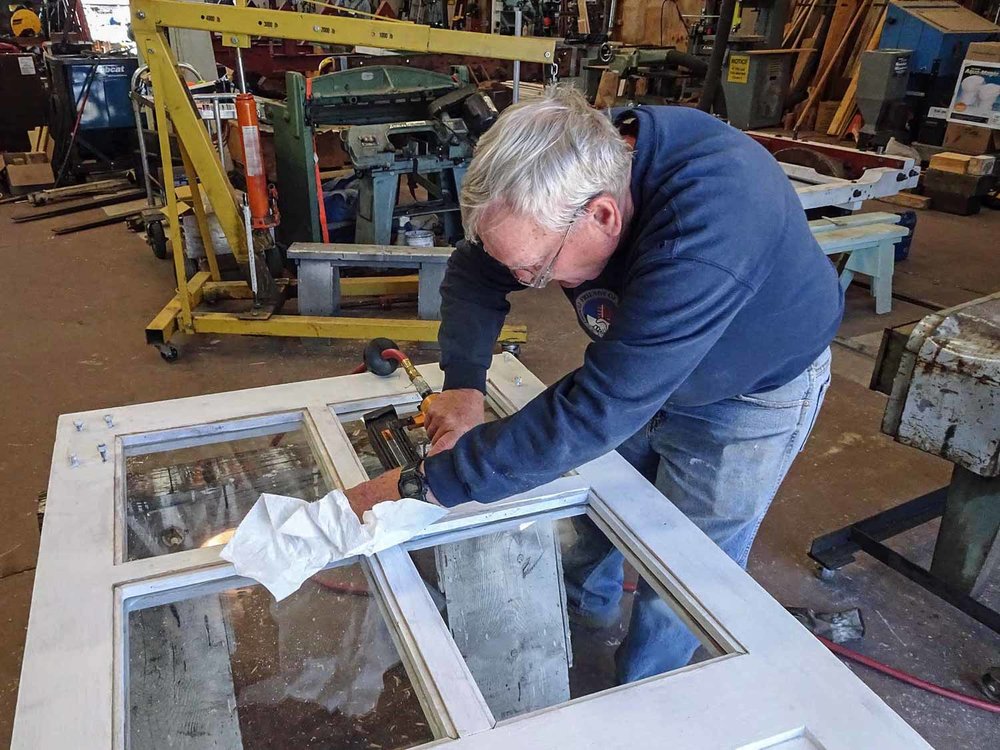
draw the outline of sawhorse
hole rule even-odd
[[[894,270],[895,257],[894,245],[909,234],[909,229],[898,224],[899,216],[893,213],[877,212],[814,220],[809,222],[810,229],[823,251],[828,255],[847,253],[848,257],[840,276],[840,286],[845,292],[857,272],[871,277],[871,293],[875,300],[876,314],[885,314],[891,312],[892,298],[892,277]]]

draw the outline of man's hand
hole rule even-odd
[[[399,469],[386,472],[375,479],[365,482],[345,491],[348,501],[360,520],[364,512],[370,509],[376,504],[383,501],[400,499],[398,487],[401,473]]]
[[[451,448],[464,433],[485,421],[485,399],[483,393],[475,389],[455,389],[441,392],[430,401],[426,414],[426,429],[432,445],[430,453],[434,454]]]

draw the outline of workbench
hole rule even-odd
[[[440,288],[453,247],[411,247],[403,245],[375,245],[296,242],[287,251],[288,257],[296,262],[298,269],[298,301],[300,314],[314,316],[330,316],[338,314],[342,295],[340,269],[345,267],[373,268],[383,271],[393,269],[412,269],[417,271],[418,317],[425,320],[439,320],[441,303]]]

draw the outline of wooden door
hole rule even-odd
[[[612,452],[536,490],[487,506],[470,503],[454,509],[422,537],[369,558],[345,560],[316,575],[281,603],[219,558],[219,550],[260,491],[317,499],[332,488],[353,486],[373,470],[355,425],[359,413],[387,403],[414,410],[419,399],[401,372],[387,378],[357,375],[68,415],[59,419],[12,743],[18,750],[281,747],[404,748],[451,744],[467,748],[780,748],[784,750],[927,747],[926,743],[620,457]],[[613,656],[627,627],[630,601],[638,579],[644,579],[702,644],[692,665],[631,684],[616,685]],[[620,609],[607,624],[576,620],[565,589],[592,541],[620,550],[626,562]],[[489,373],[489,401],[496,416],[512,413],[544,388],[510,355],[497,356]],[[421,368],[432,386],[440,387],[441,371],[432,366]]]

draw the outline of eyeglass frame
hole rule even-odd
[[[553,269],[568,239],[568,235],[581,217],[585,215],[586,209],[595,195],[582,205],[577,214],[567,227],[559,246],[542,269],[526,281],[518,277],[518,272],[528,270],[524,268],[518,269],[508,269],[515,280],[524,287],[534,289],[543,289],[551,280]],[[481,246],[483,241],[479,240]]]

